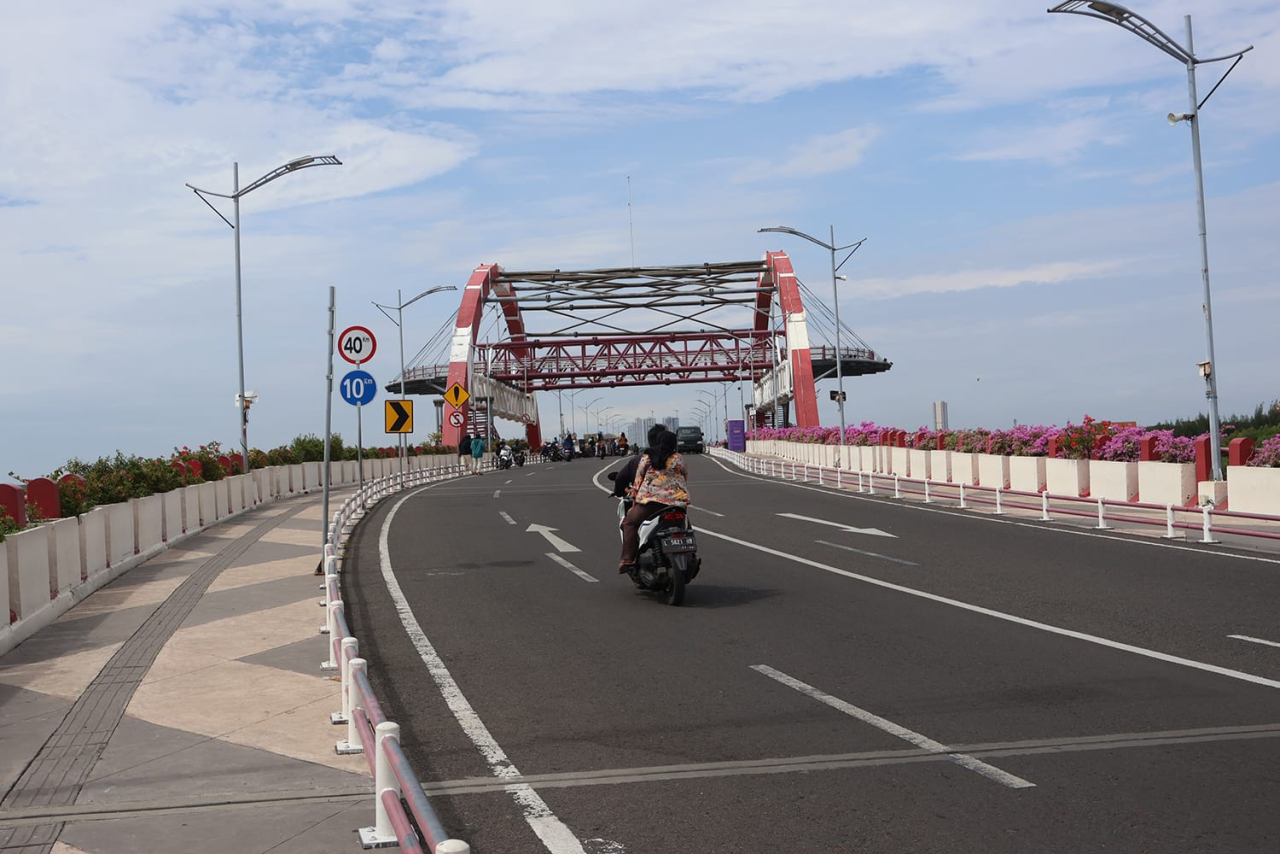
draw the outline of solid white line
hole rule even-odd
[[[513,525],[517,524],[515,520],[507,513],[504,511],[499,511],[499,515],[509,524]]]
[[[1003,785],[1015,789],[1035,787],[1035,784],[986,763],[972,756],[954,751],[945,745],[826,693],[808,684],[766,665],[752,665],[752,669],[820,702],[932,753],[944,754],[955,763]]]
[[[519,777],[520,773],[488,730],[463,694],[420,626],[396,579],[390,559],[389,532],[392,521],[402,505],[408,500],[429,487],[424,487],[401,498],[390,510],[381,528],[379,546],[382,576],[406,631],[451,711],[466,734],[479,750],[495,776],[501,778]],[[526,821],[551,854],[586,854],[579,840],[554,814],[538,794],[528,784],[513,784],[506,789],[522,809]]]
[[[863,555],[877,558],[909,566],[920,566],[917,563],[898,558],[863,550],[840,544],[819,540],[815,540],[816,543],[832,547]]]
[[[1280,647],[1280,643],[1275,642],[1243,635],[1228,635],[1229,638],[1241,640],[1274,647]]]
[[[598,579],[578,568],[555,552],[546,554],[546,556],[586,581],[591,582],[598,582]]]
[[[1204,671],[1272,688],[1280,688],[1280,682],[1240,671],[1176,656],[1032,620],[852,572],[703,528],[698,528],[699,534],[718,538],[781,558],[877,586],[1025,626],[1166,662]]]
[[[742,478],[820,493],[825,495],[860,501],[872,501],[881,505],[928,513],[935,513],[952,517],[1029,528],[1040,531],[1081,536],[1114,541],[1134,545],[1190,552],[1197,554],[1275,564],[1280,564],[1280,559],[1256,556],[1200,547],[1179,546],[1165,543],[1127,537],[1099,534],[1091,530],[1080,530],[1043,524],[1035,524],[969,511],[950,510],[933,506],[901,502],[889,503],[873,497],[851,493],[833,488],[823,488],[754,475],[729,466],[715,457],[709,458],[728,472]]]

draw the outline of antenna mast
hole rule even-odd
[[[634,235],[634,226],[632,210],[631,185],[631,178],[628,174],[627,179],[628,211],[630,236],[631,258],[631,266],[635,268]]]

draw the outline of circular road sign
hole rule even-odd
[[[370,360],[376,352],[376,340],[371,331],[362,326],[353,326],[344,330],[339,337],[338,342],[339,355],[348,362],[358,365]]]
[[[462,426],[464,422],[464,417],[462,413],[458,411],[456,411],[450,414],[449,419],[451,425],[456,428]]]
[[[362,370],[353,370],[344,375],[339,386],[340,393],[345,401],[352,405],[368,405],[373,401],[376,395],[377,387],[374,378],[368,373]]]

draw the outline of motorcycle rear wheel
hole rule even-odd
[[[680,606],[684,601],[687,576],[686,562],[683,555],[674,555],[672,559],[669,584],[664,592],[664,598],[667,604],[674,606]]]

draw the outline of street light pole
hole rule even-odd
[[[233,193],[229,195],[201,189],[189,183],[184,184],[189,188],[226,223],[233,229],[235,274],[235,291],[239,393],[238,401],[242,472],[248,472],[250,468],[247,438],[247,420],[242,313],[242,289],[240,223],[240,198],[258,188],[286,174],[306,168],[329,165],[343,165],[337,157],[329,155],[296,158],[264,175],[241,189],[239,181],[238,161],[233,163]],[[233,221],[229,220],[208,200],[207,196],[233,200]]]
[[[406,372],[404,356],[404,342],[403,309],[424,297],[442,291],[457,291],[456,286],[445,285],[431,288],[419,294],[406,302],[402,300],[402,291],[397,289],[397,306],[386,306],[373,302],[372,304],[397,326],[399,334],[400,382],[400,400],[406,400],[405,390]],[[402,486],[405,476],[407,443],[404,434],[399,434],[399,441],[400,471]],[[397,311],[397,318],[392,318],[386,311],[393,308]]]
[[[1185,15],[1187,43],[1184,48],[1148,20],[1119,4],[1097,0],[1067,0],[1048,10],[1052,13],[1076,14],[1109,22],[1131,32],[1186,65],[1188,78],[1189,111],[1181,114],[1169,113],[1168,118],[1170,126],[1186,120],[1191,128],[1193,162],[1195,177],[1203,291],[1202,307],[1205,323],[1206,353],[1207,362],[1200,365],[1206,384],[1206,397],[1209,401],[1210,437],[1213,480],[1223,480],[1221,461],[1221,434],[1217,388],[1217,367],[1215,361],[1207,238],[1207,222],[1204,193],[1199,124],[1201,109],[1252,46],[1228,55],[1201,59],[1194,55],[1191,15]],[[1198,97],[1196,79],[1196,65],[1235,59],[1202,102]]]
[[[835,346],[836,367],[838,392],[837,397],[840,423],[839,445],[843,448],[845,441],[846,420],[845,415],[845,395],[843,387],[841,327],[839,316],[838,280],[845,277],[838,276],[838,271],[865,242],[867,238],[845,246],[836,246],[834,234],[834,226],[830,225],[830,243],[826,243],[816,238],[790,227],[782,226],[758,229],[758,233],[769,232],[785,233],[800,237],[827,249],[830,253],[834,311],[836,336]],[[844,260],[837,264],[836,254],[847,249],[851,250]]]

